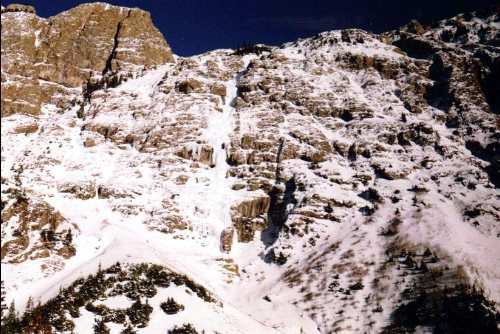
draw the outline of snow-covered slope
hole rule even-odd
[[[44,305],[29,309],[20,326],[31,334],[39,324],[63,332],[88,333],[108,327],[111,333],[159,333],[190,324],[199,332],[217,333],[390,333],[468,330],[494,331],[497,327],[500,293],[498,158],[498,113],[492,78],[498,74],[498,48],[492,36],[497,34],[498,18],[494,10],[488,14],[461,16],[426,28],[414,23],[380,37],[360,30],[332,31],[277,47],[250,47],[240,50],[218,50],[188,58],[175,57],[175,63],[93,75],[82,88],[67,88],[42,104],[38,113],[15,112],[2,118],[2,277],[7,295],[21,312],[29,299]],[[457,22],[469,27],[467,37],[441,41],[442,30]],[[170,315],[160,306],[171,297],[185,309]],[[33,17],[33,13],[1,11],[11,20]],[[415,43],[428,43],[428,54],[414,54]],[[155,279],[156,275],[168,275],[170,284]],[[470,321],[456,315],[469,309]],[[55,85],[37,77],[38,85]],[[2,61],[2,90],[5,82]]]

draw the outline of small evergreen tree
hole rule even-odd
[[[123,334],[135,334],[137,333],[134,328],[130,325],[129,325],[120,333]]]
[[[53,334],[52,326],[48,318],[50,313],[52,313],[52,309],[44,307],[39,302],[37,306],[32,308],[30,314],[30,318],[29,322],[30,324],[27,331],[30,333],[45,334]],[[27,317],[23,314],[23,318]]]
[[[17,315],[14,301],[12,301],[9,308],[7,315],[4,320],[1,330],[2,334],[16,334],[20,333],[21,326],[20,323],[19,318]]]
[[[13,319],[17,317],[16,313],[15,304],[14,300],[12,300],[12,301],[9,308],[8,315],[7,317],[10,319]]]
[[[24,328],[28,328],[32,327],[33,323],[33,318],[32,318],[34,307],[32,297],[30,296],[26,304],[25,310],[22,316],[21,322],[21,326]]]
[[[140,328],[146,327],[149,321],[150,315],[154,309],[149,305],[148,300],[145,305],[141,303],[140,299],[139,299],[130,306],[127,310],[127,314],[132,324],[136,325]]]
[[[174,328],[172,330],[168,331],[168,334],[198,334],[198,333],[194,327],[190,324],[184,324],[180,327],[174,326]]]
[[[30,296],[28,300],[26,305],[25,314],[31,314],[33,312],[34,306],[33,300],[31,296]]]
[[[6,293],[5,294],[4,282],[5,281],[1,280],[1,315],[0,317],[2,325],[4,321],[4,318],[7,316],[8,308],[5,301]]]
[[[179,304],[172,298],[167,298],[166,302],[161,303],[160,306],[163,311],[167,314],[169,314],[169,315],[178,313],[180,311],[184,310],[184,306],[180,304]]]
[[[109,328],[107,326],[102,320],[97,320],[96,318],[96,322],[94,325],[94,333],[97,334],[109,334],[110,332]]]

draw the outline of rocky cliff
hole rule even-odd
[[[398,30],[379,35],[356,29],[328,32],[277,47],[260,45],[231,50],[217,50],[189,58],[175,57],[146,12],[97,3],[84,5],[47,19],[38,18],[31,7],[11,6],[2,9],[2,266],[8,301],[14,299],[18,308],[27,313],[20,319],[2,313],[4,329],[13,333],[39,330],[84,333],[149,333],[169,330],[173,333],[215,332],[232,333],[320,333],[498,332],[500,278],[498,248],[500,209],[499,205],[498,8],[464,14],[425,27],[414,20]],[[27,300],[41,301],[41,305],[23,307]]]
[[[148,13],[141,10],[115,7],[102,3],[81,5],[64,13],[45,19],[36,16],[34,9],[25,6],[9,5],[2,12],[2,115],[8,116],[15,113],[39,115],[42,104],[47,103],[61,104],[59,95],[71,94],[71,88],[79,88],[89,80],[108,75],[127,74],[168,62],[173,62],[172,52],[161,34],[153,25]]]

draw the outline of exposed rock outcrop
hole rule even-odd
[[[47,258],[53,255],[59,256],[66,259],[75,255],[75,249],[72,243],[72,229],[68,225],[62,215],[47,203],[18,194],[9,205],[2,209],[2,236],[1,259],[6,262],[13,263],[20,263],[32,260]]]
[[[269,197],[256,197],[256,198],[242,202],[232,208],[232,219],[237,235],[239,242],[249,242],[253,240],[255,232],[264,230],[267,226],[268,219],[267,214],[270,205],[270,201]]]
[[[82,4],[75,8],[52,17],[45,19],[37,17],[32,7],[20,5],[9,5],[2,12],[2,115],[6,116],[15,113],[21,113],[35,115],[39,113],[41,103],[52,97],[43,95],[38,79],[68,87],[80,87],[92,77],[109,73],[127,72],[175,61],[170,48],[159,31],[153,25],[148,13],[138,9],[130,9],[112,6],[102,3]]]
[[[1,13],[12,12],[24,12],[34,14],[36,14],[36,11],[34,7],[32,6],[20,4],[10,4],[5,7],[2,6]]]
[[[230,252],[232,247],[234,233],[234,229],[231,227],[232,228],[227,228],[222,231],[220,239],[222,251],[226,252]]]

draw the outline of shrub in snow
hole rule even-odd
[[[168,298],[167,301],[160,304],[161,309],[167,314],[175,314],[179,312],[180,311],[184,310],[184,306],[180,304],[179,304],[172,298]]]
[[[137,333],[134,328],[130,325],[129,325],[119,334],[137,334]]]
[[[271,50],[270,48],[264,45],[245,44],[242,46],[237,48],[235,52],[234,53],[235,55],[239,55],[254,54],[259,55],[264,52],[270,52]]]
[[[190,324],[184,324],[180,327],[174,326],[174,328],[172,330],[168,331],[168,334],[198,334],[198,333],[194,327]]]
[[[350,290],[359,290],[363,289],[364,285],[360,282],[358,282],[354,283],[355,284],[349,286]]]
[[[153,309],[148,303],[144,304],[141,303],[140,299],[135,302],[132,305],[127,311],[127,314],[132,324],[136,325],[140,328],[146,327],[148,323],[150,318],[150,314],[152,313]]]
[[[100,320],[96,320],[96,322],[94,325],[94,333],[97,334],[109,334],[110,332],[109,328],[108,328],[104,322]]]

